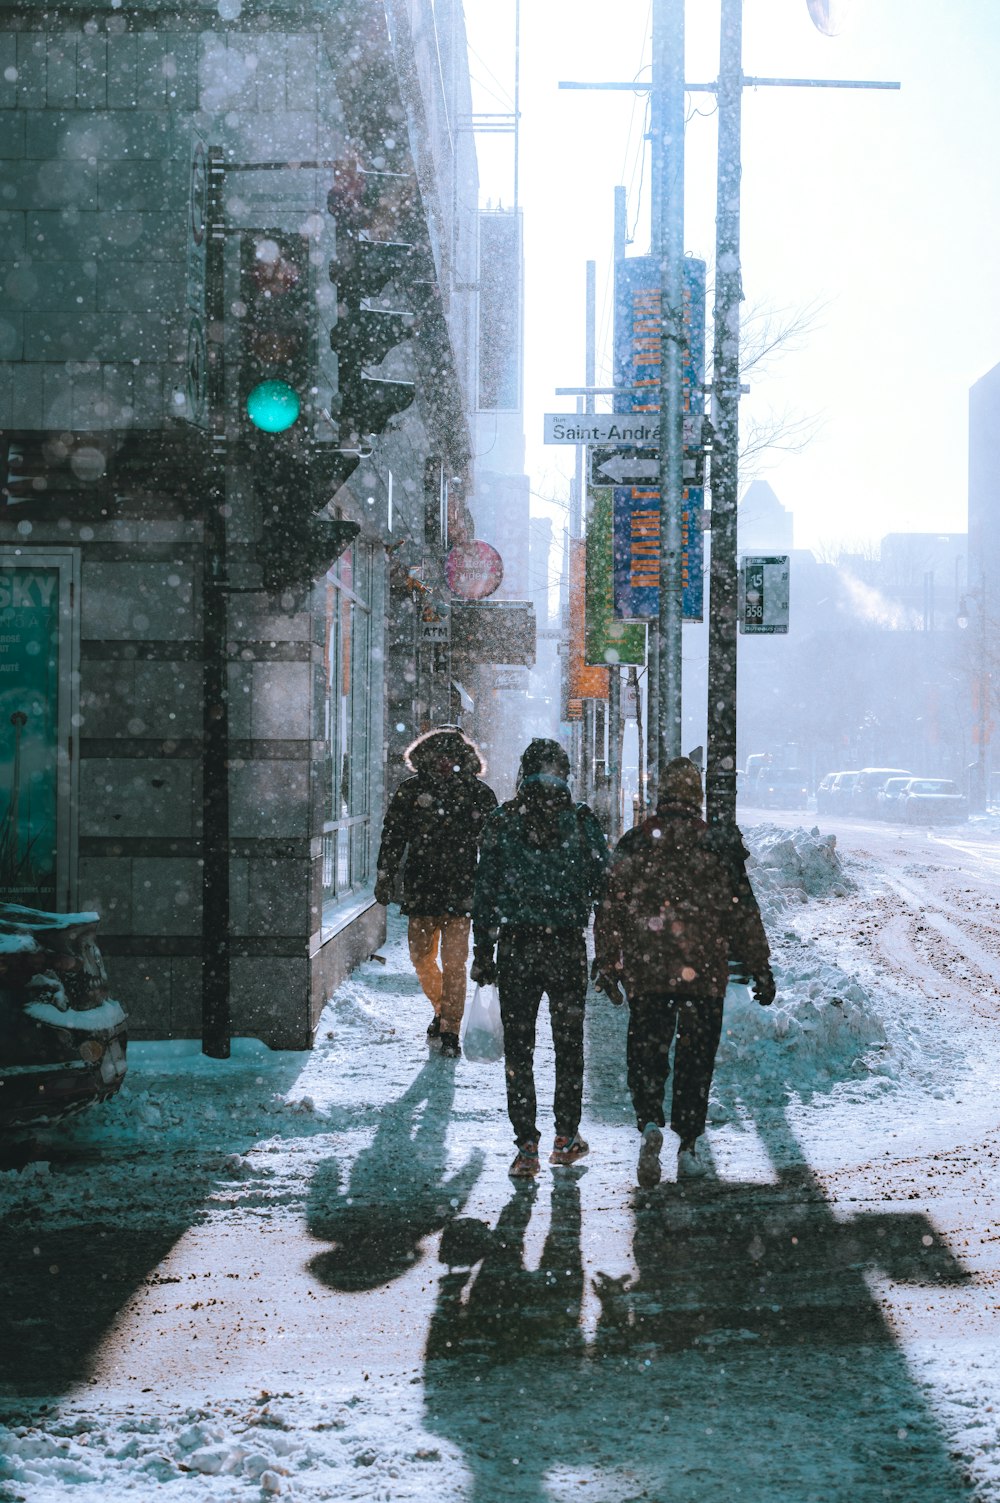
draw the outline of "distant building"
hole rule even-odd
[[[741,553],[780,554],[789,553],[793,547],[793,514],[782,504],[771,486],[764,480],[754,480],[747,489],[739,504],[737,520],[738,546]]]
[[[1000,364],[997,364],[971,387],[969,395],[969,486],[968,495],[969,581],[973,583],[985,576],[994,580],[1000,579]]]

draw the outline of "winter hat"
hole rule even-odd
[[[702,801],[702,784],[699,769],[690,758],[681,756],[673,759],[667,764],[660,782],[658,800],[658,806],[667,802],[678,803],[700,811]]]
[[[552,774],[563,780],[569,779],[571,769],[569,757],[562,745],[553,739],[545,738],[533,738],[523,753],[520,764],[520,778],[523,779],[545,773]]]

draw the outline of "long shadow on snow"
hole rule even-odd
[[[8,1214],[0,1228],[0,1420],[22,1412],[19,1400],[55,1399],[90,1376],[97,1353],[107,1340],[116,1341],[116,1318],[143,1285],[158,1286],[157,1268],[184,1234],[201,1219],[209,1197],[230,1178],[224,1160],[247,1151],[259,1139],[279,1131],[296,1136],[330,1128],[316,1118],[277,1119],[267,1111],[218,1121],[219,1140],[192,1150],[172,1139],[159,1143],[153,1135],[113,1138],[97,1107],[91,1116],[74,1120],[70,1135],[53,1130],[32,1152],[52,1163],[52,1183],[59,1179],[64,1201],[67,1179],[80,1189],[78,1215],[72,1225],[46,1225],[44,1214],[22,1220]],[[286,1093],[303,1069],[303,1055],[277,1055],[266,1063],[266,1093]],[[183,1097],[189,1111],[203,1095],[210,1099],[214,1082],[205,1079]],[[109,1168],[117,1166],[114,1204],[106,1196]],[[146,1197],[138,1215],[131,1212],[141,1193]],[[145,1160],[133,1179],[132,1164],[141,1156]],[[169,1087],[160,1082],[158,1092],[169,1101]],[[123,1365],[127,1368],[127,1348],[123,1347]],[[265,1068],[257,1059],[252,1071]]]
[[[483,1154],[476,1150],[461,1169],[449,1176],[446,1169],[446,1135],[455,1093],[455,1064],[433,1053],[402,1097],[381,1110],[378,1129],[370,1146],[354,1159],[348,1185],[342,1189],[339,1161],[332,1158],[319,1165],[312,1179],[307,1211],[309,1233],[334,1245],[309,1261],[309,1270],[329,1287],[342,1291],[371,1289],[392,1281],[408,1270],[416,1260],[422,1240],[439,1231],[461,1211],[483,1167]]]
[[[633,1199],[635,1276],[592,1279],[599,1306],[594,1335],[586,1340],[581,1320],[586,1289],[580,1247],[580,1200],[576,1182],[552,1176],[551,1229],[538,1270],[526,1270],[523,1247],[535,1196],[517,1189],[493,1228],[472,1220],[457,1221],[442,1237],[443,1274],[425,1352],[427,1426],[461,1447],[474,1481],[469,1503],[487,1503],[499,1494],[518,1503],[547,1503],[581,1496],[583,1483],[606,1503],[645,1497],[668,1503],[736,1496],[754,1503],[865,1503],[905,1497],[909,1503],[957,1503],[974,1495],[948,1456],[940,1431],[865,1280],[870,1271],[921,1287],[960,1282],[968,1277],[924,1215],[908,1213],[836,1217],[783,1122],[762,1125],[776,1166],[777,1184],[669,1184]]]

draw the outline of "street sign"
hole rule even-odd
[[[450,620],[448,616],[440,613],[433,607],[426,607],[419,623],[419,635],[421,644],[426,645],[442,644],[447,645],[450,640]]]
[[[624,485],[656,486],[659,474],[659,460],[657,451],[649,449],[609,448],[590,446],[588,450],[590,461],[590,483],[592,487]],[[683,479],[686,487],[704,487],[704,453],[699,450],[693,452],[685,451],[683,463]]]
[[[614,448],[591,446],[589,450],[590,470],[590,484],[594,487],[642,483],[655,484],[658,476],[659,459],[656,449]]]
[[[657,449],[659,444],[659,412],[654,410],[647,413],[545,414],[544,442],[549,444],[588,445]],[[695,449],[701,446],[703,439],[704,414],[690,413],[684,416],[684,445],[686,449]]]
[[[786,634],[789,628],[789,556],[752,556],[740,561],[740,601],[739,630],[746,634]]]

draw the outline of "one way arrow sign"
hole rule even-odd
[[[648,484],[655,485],[658,477],[658,457],[656,449],[610,448],[591,447],[589,451],[591,468],[590,483],[595,486]]]

